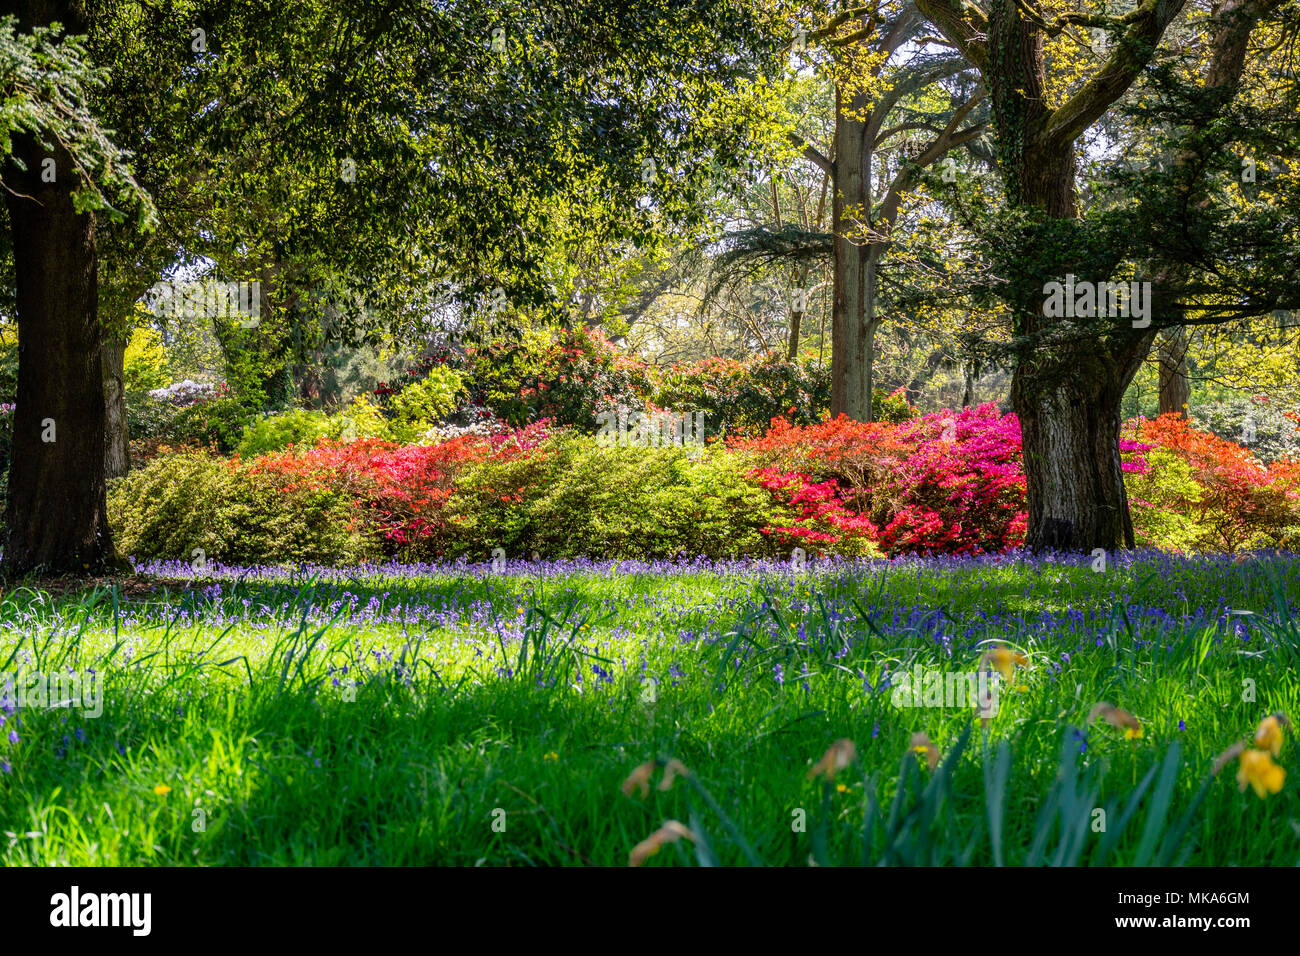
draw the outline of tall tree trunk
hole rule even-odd
[[[846,101],[843,89],[836,90],[834,197],[832,207],[834,297],[832,315],[832,371],[831,416],[844,414],[857,421],[871,421],[871,352],[874,330],[870,313],[874,266],[867,234],[870,205],[869,187],[869,156],[866,120],[869,103],[864,95],[857,92]]]
[[[15,139],[15,155],[24,161],[26,172],[11,163],[4,176],[10,188],[5,197],[13,231],[20,355],[4,555],[4,572],[11,576],[32,572],[85,574],[120,568],[106,518],[105,477],[105,413],[100,326],[98,316],[96,236],[93,215],[77,213],[71,195],[78,181],[69,153],[59,146],[47,152],[30,136]],[[40,12],[61,20],[73,32],[85,32],[70,6],[53,11],[43,4]],[[54,159],[54,182],[43,182],[43,160]]]
[[[129,441],[124,378],[124,358],[127,342],[119,338],[107,338],[101,348],[101,355],[104,389],[105,419],[105,447],[104,466],[106,479],[121,477],[128,472],[130,465]]]
[[[1159,377],[1159,414],[1174,413],[1182,417],[1187,418],[1190,394],[1186,358],[1188,343],[1187,329],[1184,325],[1164,331],[1158,341]]]

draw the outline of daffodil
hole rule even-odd
[[[636,867],[641,865],[645,860],[659,852],[663,845],[675,842],[684,838],[696,843],[697,838],[696,834],[683,824],[675,820],[667,820],[665,824],[633,848],[629,856],[629,866]]]
[[[1029,660],[1024,654],[1005,647],[995,647],[986,651],[981,659],[984,664],[990,665],[1001,674],[1004,680],[1009,681],[1013,678],[1016,666],[1028,666]]]
[[[1090,724],[1100,717],[1113,726],[1123,728],[1125,739],[1132,739],[1144,737],[1144,733],[1141,723],[1134,715],[1122,709],[1103,701],[1094,705],[1089,714],[1088,720]]]
[[[841,738],[833,743],[818,762],[808,771],[808,779],[823,775],[829,780],[833,778],[837,771],[846,767],[856,759],[856,748],[852,740],[845,738]]]
[[[638,789],[643,799],[649,795],[649,781],[655,767],[655,761],[647,761],[634,769],[625,780],[621,787],[623,793],[629,797]]]
[[[1257,748],[1266,751],[1275,757],[1279,756],[1283,740],[1283,725],[1286,718],[1278,714],[1267,716],[1259,725],[1254,736],[1254,744]]]
[[[1248,785],[1252,787],[1260,799],[1264,799],[1269,792],[1275,794],[1281,791],[1285,778],[1285,770],[1274,763],[1269,753],[1263,750],[1249,749],[1242,752],[1240,756],[1240,765],[1237,777],[1240,789],[1244,791]]]
[[[924,732],[917,732],[912,734],[909,743],[909,748],[913,753],[926,758],[928,768],[931,770],[935,769],[941,757],[939,749]]]

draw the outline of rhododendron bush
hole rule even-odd
[[[466,435],[435,445],[402,446],[374,439],[343,443],[324,438],[307,450],[289,450],[253,460],[250,469],[291,478],[288,488],[333,488],[342,492],[356,508],[365,510],[385,552],[409,557],[439,554],[446,548],[452,529],[445,515],[445,506],[453,490],[456,476],[468,465],[491,458],[503,461],[535,450],[546,437],[548,424],[544,421],[516,431],[488,436]]]
[[[1147,451],[1135,459],[1142,465],[1127,480],[1137,544],[1169,548],[1228,551],[1267,546],[1286,546],[1294,539],[1300,516],[1300,463],[1283,460],[1267,467],[1241,445],[1196,429],[1178,415],[1167,414],[1154,419],[1138,419],[1125,425],[1125,437],[1141,443]]]
[[[373,438],[346,443],[329,439],[244,461],[181,452],[154,462],[115,485],[109,515],[136,557],[179,557],[200,546],[214,559],[237,553],[244,557],[385,556],[408,560],[485,556],[498,545],[513,555],[637,557],[788,555],[794,547],[834,555],[981,554],[1019,546],[1026,532],[1026,488],[1017,418],[989,404],[891,422],[857,423],[845,417],[803,425],[776,418],[759,437],[735,436],[705,449],[605,447],[592,435],[539,423],[505,434],[463,434],[432,445],[401,445]],[[1119,440],[1137,544],[1171,550],[1227,550],[1300,544],[1300,462],[1260,463],[1245,447],[1197,430],[1177,416],[1128,422]]]
[[[794,426],[779,418],[762,438],[732,442],[733,447],[757,454],[766,463],[753,474],[767,489],[801,507],[801,519],[794,525],[769,529],[780,538],[814,545],[847,537],[866,537],[889,555],[905,552],[974,554],[1010,548],[1023,542],[1026,520],[1018,422],[1013,415],[1001,416],[994,404],[946,411],[899,423],[856,423],[845,417],[811,426]]]

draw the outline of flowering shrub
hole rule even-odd
[[[337,489],[353,506],[367,515],[367,531],[378,549],[389,555],[412,559],[442,555],[449,547],[452,529],[444,512],[457,473],[469,464],[489,458],[506,459],[534,450],[546,436],[547,423],[541,422],[521,430],[487,437],[465,436],[436,445],[401,446],[374,438],[345,443],[323,438],[312,448],[290,450],[256,459],[249,468],[255,473],[271,473],[287,479],[287,488]]]
[[[339,491],[321,487],[303,487],[269,472],[252,469],[236,461],[227,461],[201,449],[165,450],[142,467],[110,483],[107,505],[119,550],[129,556],[243,563],[317,561],[342,562],[362,560],[370,554],[359,520]]]
[[[588,437],[560,434],[528,455],[505,459],[498,457],[470,464],[459,474],[448,508],[457,529],[456,553],[483,555],[498,546],[513,556],[537,552],[548,557],[670,558],[675,557],[773,556],[782,550],[762,529],[771,523],[784,524],[796,516],[747,478],[751,463],[745,456],[720,449],[603,447]]]
[[[645,363],[625,355],[606,340],[598,330],[580,328],[569,330],[547,330],[531,332],[515,343],[496,342],[466,348],[463,361],[467,366],[466,393],[471,404],[489,407],[497,417],[516,427],[545,418],[560,426],[574,426],[592,433],[596,427],[596,409],[613,405],[641,406],[641,397],[649,393],[650,383]]]
[[[802,428],[779,419],[762,438],[732,443],[734,447],[750,450],[772,464],[754,474],[763,485],[803,509],[796,527],[771,529],[773,534],[829,544],[845,537],[866,537],[891,556],[902,552],[972,554],[1003,550],[1021,543],[1025,532],[1025,482],[1021,460],[1019,424],[1013,415],[1001,416],[993,404],[937,413],[901,423],[856,423],[845,417]]]
[[[216,397],[217,393],[217,386],[209,383],[199,383],[187,379],[168,386],[151,390],[147,394],[155,401],[168,404],[178,408],[188,407],[197,403]]]
[[[1139,419],[1127,426],[1132,437],[1157,449],[1147,460],[1147,471],[1128,479],[1133,500],[1135,533],[1140,526],[1151,543],[1164,547],[1190,546],[1197,549],[1233,552],[1243,549],[1281,544],[1293,534],[1289,529],[1298,523],[1297,504],[1300,500],[1300,486],[1295,479],[1300,466],[1286,461],[1267,467],[1239,444],[1195,429],[1177,414],[1167,414],[1151,420]],[[1150,527],[1146,523],[1148,513],[1153,511],[1159,524]],[[1170,515],[1182,516],[1169,533]]]

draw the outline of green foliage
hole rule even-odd
[[[773,521],[789,520],[745,474],[751,465],[747,457],[711,449],[605,447],[584,436],[553,437],[538,453],[503,462],[490,460],[467,466],[460,474],[447,508],[458,533],[457,553],[480,554],[499,546],[512,554],[538,552],[549,557],[604,556],[658,558],[683,556],[773,555],[778,546],[760,532]]]
[[[581,328],[528,330],[516,341],[495,341],[468,351],[469,391],[472,402],[489,408],[500,418],[517,428],[546,417],[554,424],[574,426],[586,431],[595,431],[597,411],[614,405],[640,406],[651,385],[644,363],[619,353],[597,330]]]
[[[1300,429],[1297,424],[1296,409],[1276,406],[1258,396],[1216,403],[1197,405],[1192,409],[1191,420],[1200,429],[1245,446],[1261,462],[1268,464],[1284,459],[1300,459]]]
[[[349,506],[339,491],[294,486],[280,476],[253,472],[238,463],[227,462],[204,451],[188,449],[156,457],[143,467],[111,483],[107,513],[122,554],[192,560],[196,549],[202,549],[206,560],[228,562],[353,561],[365,556],[364,538],[351,526]]]
[[[195,404],[177,411],[165,427],[167,438],[174,443],[212,447],[224,454],[233,453],[239,445],[248,415],[246,407],[233,397],[225,397]]]
[[[389,404],[393,415],[385,437],[399,443],[412,444],[457,407],[458,397],[464,392],[465,374],[445,366],[435,366],[421,379],[403,388],[391,397]]]
[[[1196,521],[1196,512],[1185,505],[1189,501],[1196,501],[1200,496],[1200,487],[1195,479],[1193,466],[1182,456],[1168,449],[1157,447],[1145,453],[1147,471],[1125,473],[1125,484],[1129,499],[1136,543],[1140,547],[1153,547],[1165,550],[1193,550],[1200,544],[1203,534]]]
[[[123,360],[124,386],[127,393],[137,393],[165,387],[171,381],[168,371],[168,354],[159,331],[146,325],[133,329],[125,349]]]

